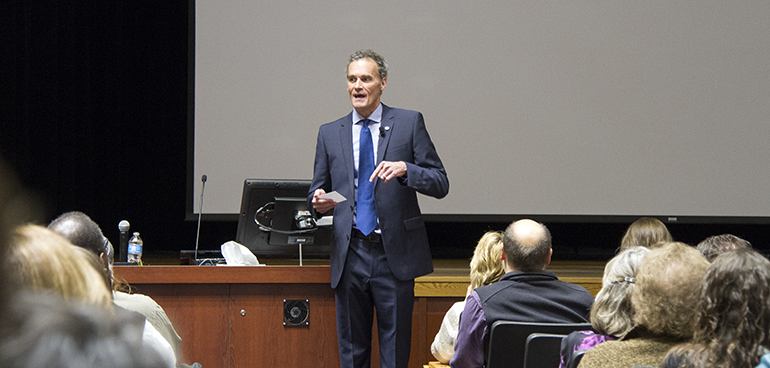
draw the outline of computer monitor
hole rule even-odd
[[[236,237],[237,242],[247,247],[259,258],[282,258],[291,259],[300,257],[300,243],[303,258],[329,258],[332,232],[331,226],[316,226],[310,218],[311,216],[306,204],[306,200],[311,180],[245,179]]]

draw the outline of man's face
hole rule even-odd
[[[351,101],[354,108],[362,117],[368,117],[379,106],[381,94],[386,86],[386,78],[381,80],[379,77],[377,65],[372,59],[365,58],[356,60],[350,63],[348,67],[348,89]]]

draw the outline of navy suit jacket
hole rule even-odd
[[[423,116],[420,112],[386,107],[383,103],[381,127],[376,165],[383,161],[404,161],[407,166],[406,178],[396,178],[386,183],[377,178],[375,185],[375,205],[385,253],[394,276],[400,280],[408,280],[433,272],[432,261],[423,219],[420,211],[416,193],[420,193],[441,199],[448,194],[449,184],[445,170],[425,127]],[[313,179],[308,196],[308,206],[312,209],[312,198],[315,190],[321,188],[327,192],[336,191],[348,199],[334,207],[334,236],[331,247],[331,287],[336,288],[342,274],[351,237],[355,202],[354,167],[352,140],[352,112],[346,116],[333,122],[322,125],[319,130],[315,158]]]

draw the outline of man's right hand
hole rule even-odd
[[[322,214],[327,212],[333,208],[337,206],[338,203],[331,199],[325,198],[317,198],[322,195],[327,193],[322,189],[317,189],[313,196],[312,203],[313,207],[317,212]]]

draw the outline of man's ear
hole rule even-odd
[[[101,260],[104,267],[104,269],[109,270],[109,260],[107,255],[105,252],[101,252],[99,256],[100,260]]]
[[[550,264],[551,263],[551,259],[553,251],[552,249],[549,249],[549,254],[546,262],[546,266]]]
[[[381,86],[380,88],[382,92],[386,87],[387,83],[387,77],[383,78],[382,78],[381,82]]]

